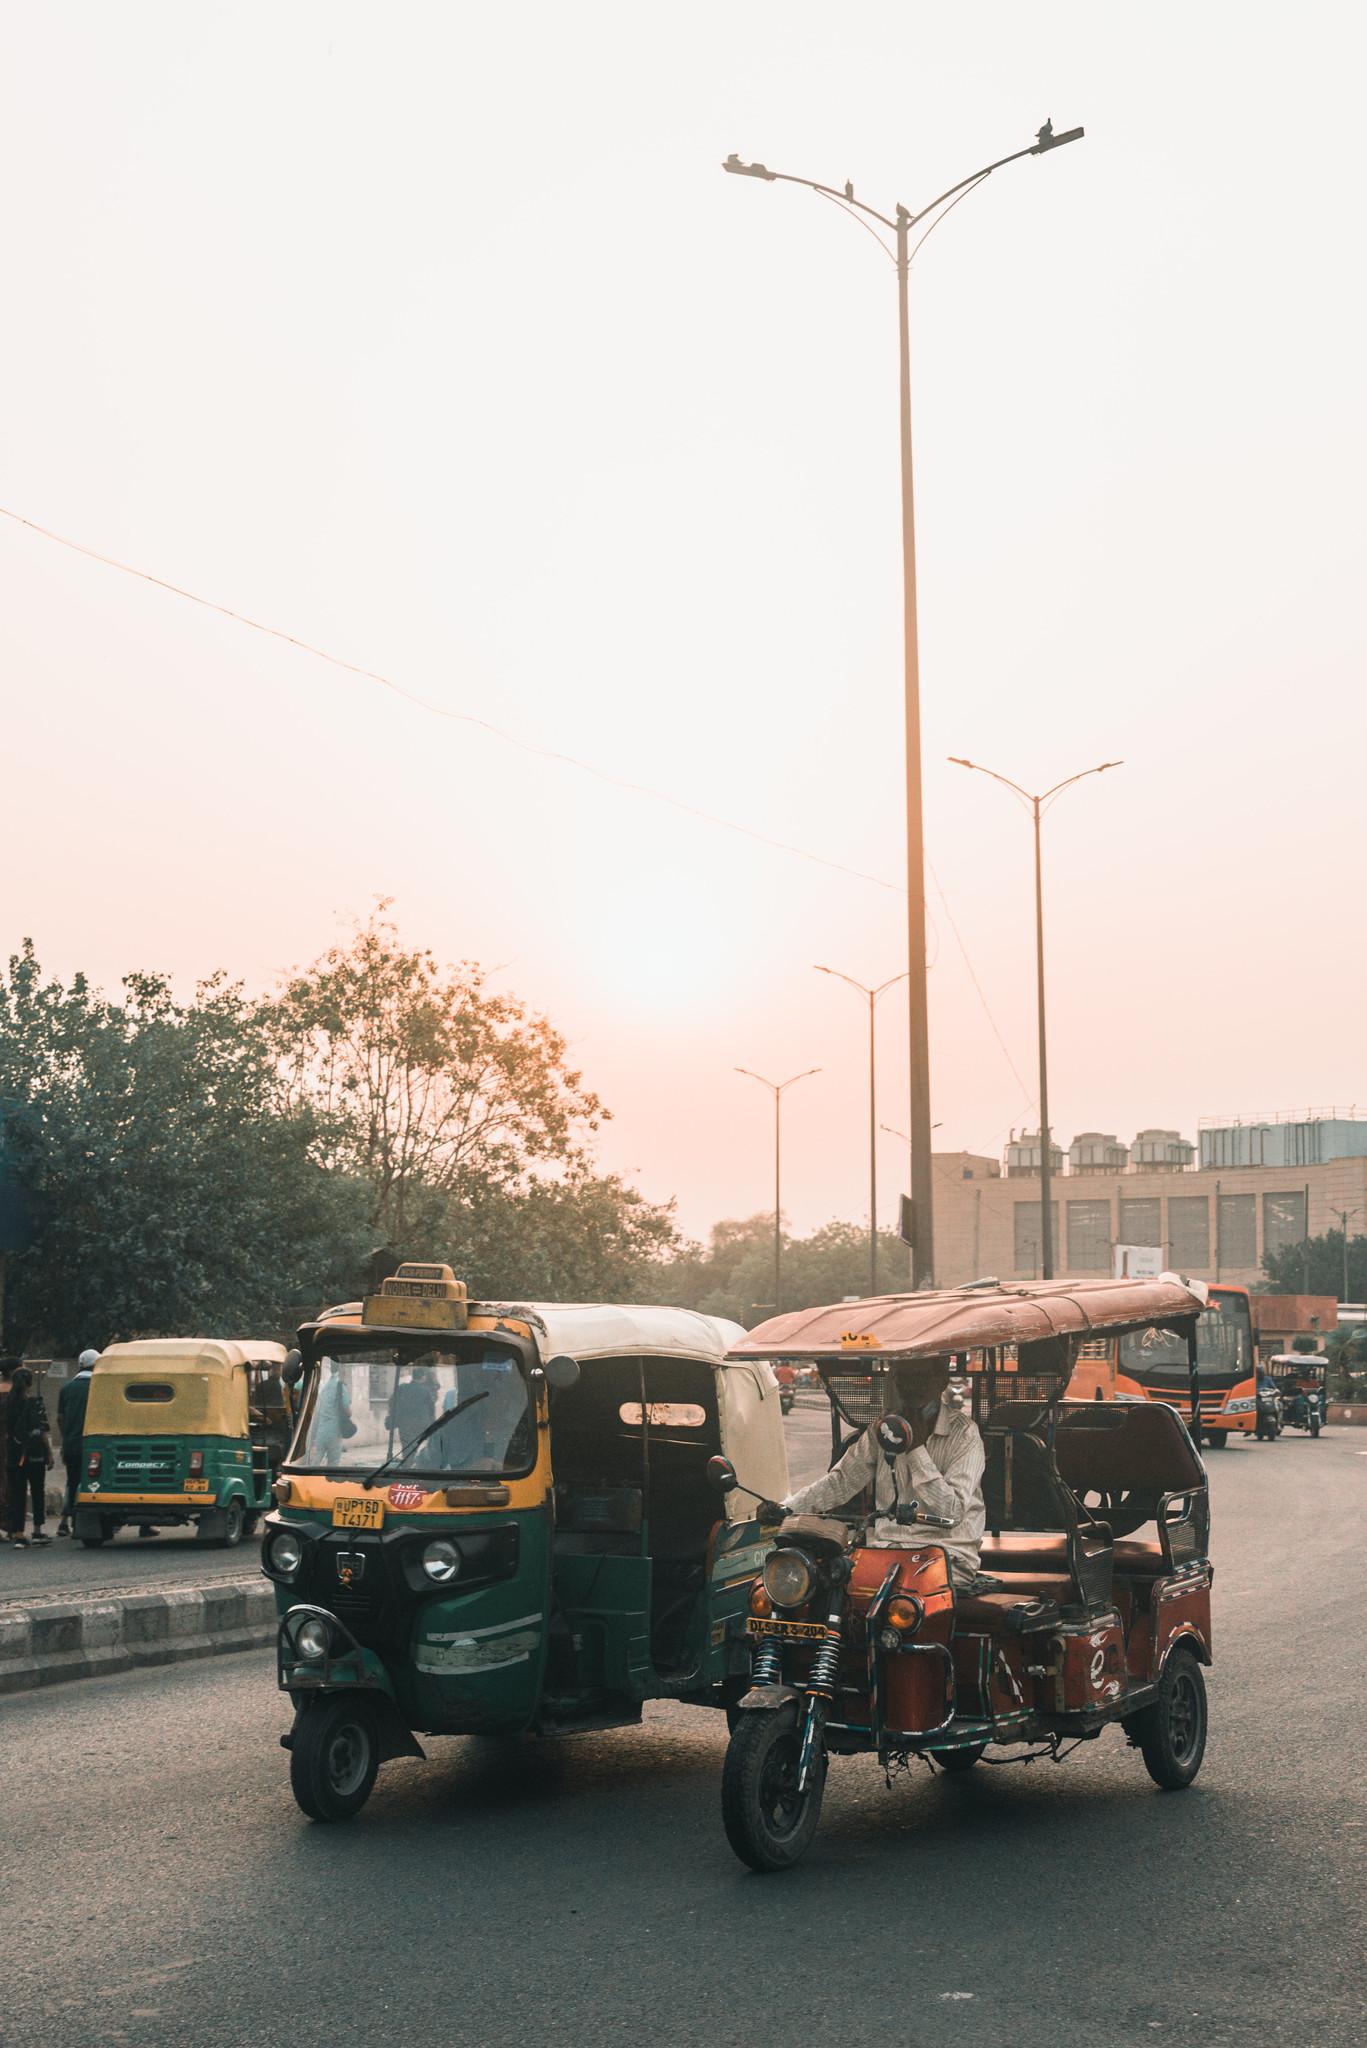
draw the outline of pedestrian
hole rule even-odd
[[[20,1362],[11,1358],[0,1358],[0,1542],[7,1543],[9,1539],[8,1506],[8,1475],[6,1449],[6,1417],[14,1368]]]
[[[77,1374],[62,1386],[58,1399],[58,1425],[66,1477],[66,1484],[57,1534],[59,1538],[71,1536],[82,1466],[84,1426],[93,1370],[100,1354],[93,1348],[80,1353]]]
[[[51,1542],[44,1529],[46,1475],[54,1463],[48,1419],[41,1395],[35,1389],[33,1372],[21,1363],[13,1372],[6,1414],[6,1470],[8,1497],[8,1524],[12,1544],[25,1548],[29,1540],[25,1535],[26,1506],[31,1505],[34,1544]]]

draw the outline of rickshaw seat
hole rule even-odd
[[[1115,1572],[1117,1576],[1155,1578],[1166,1575],[1172,1568],[1165,1557],[1161,1542],[1123,1538],[1114,1543]]]
[[[1075,1602],[1077,1595],[1070,1575],[1043,1574],[1026,1580],[1015,1590],[970,1595],[956,1594],[955,1629],[976,1626],[994,1632],[1018,1633],[1057,1626],[1062,1608]]]
[[[1005,1532],[984,1538],[981,1547],[981,1569],[987,1573],[1002,1576],[1068,1573],[1068,1541],[1065,1534]]]

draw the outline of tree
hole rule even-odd
[[[713,1227],[707,1248],[688,1246],[665,1267],[659,1277],[664,1299],[748,1324],[773,1311],[773,1216],[762,1213],[745,1220],[726,1220]],[[868,1231],[860,1223],[832,1221],[804,1238],[781,1237],[783,1308],[788,1311],[866,1294],[868,1283]],[[884,1291],[904,1291],[908,1285],[908,1251],[892,1231],[878,1233],[879,1284]]]
[[[8,1262],[6,1323],[27,1349],[66,1352],[122,1337],[164,1333],[275,1335],[288,1305],[351,1289],[368,1237],[363,1189],[317,1164],[315,1120],[306,1108],[288,1101],[260,1009],[220,976],[202,985],[190,1005],[176,1002],[164,977],[142,972],[125,977],[123,1002],[110,1002],[78,974],[69,987],[45,980],[30,941],[0,980],[0,1099],[6,1102],[6,1136],[30,1211],[31,1242]]]
[[[444,1242],[455,1266],[482,1298],[508,1300],[591,1300],[623,1302],[657,1299],[662,1260],[679,1245],[671,1206],[656,1206],[616,1176],[599,1174],[580,1164],[559,1180],[538,1180],[520,1191],[481,1188],[472,1200],[451,1203]]]
[[[568,1062],[565,1038],[515,997],[490,990],[485,972],[472,961],[443,968],[428,950],[404,946],[382,900],[346,946],[335,946],[287,984],[271,1011],[270,1027],[291,1102],[315,1118],[323,1162],[366,1183],[371,1229],[405,1249],[432,1227],[433,1199],[467,1208],[482,1194],[503,1195],[531,1187],[536,1168],[554,1168],[571,1184],[588,1170],[587,1138],[609,1114]]]
[[[1272,1291],[1289,1294],[1302,1293],[1325,1295],[1356,1301],[1367,1299],[1367,1236],[1351,1236],[1348,1242],[1348,1292],[1344,1296],[1344,1232],[1331,1230],[1321,1235],[1264,1255],[1263,1266]]]

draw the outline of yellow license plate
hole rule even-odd
[[[209,1482],[205,1479],[190,1478],[185,1481],[185,1492],[208,1492]]]
[[[332,1525],[336,1527],[359,1529],[381,1529],[384,1521],[384,1502],[377,1498],[340,1498],[333,1502]]]
[[[822,1639],[826,1633],[825,1625],[805,1622],[762,1619],[750,1616],[745,1623],[746,1633],[756,1636],[776,1636],[788,1639]]]

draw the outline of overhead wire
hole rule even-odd
[[[155,573],[123,561],[50,528],[9,507],[0,505],[0,516],[65,549],[291,647],[338,670],[374,684],[431,715],[475,728],[522,752],[579,771],[603,783],[662,804],[705,823],[891,893],[905,895],[905,886],[708,810],[658,788],[615,773],[575,755],[526,739],[479,715],[440,704],[387,675],[318,646],[285,629],[260,620]],[[979,1001],[1000,1048],[1027,1100],[1033,1102],[997,1025],[932,862],[926,862]]]

